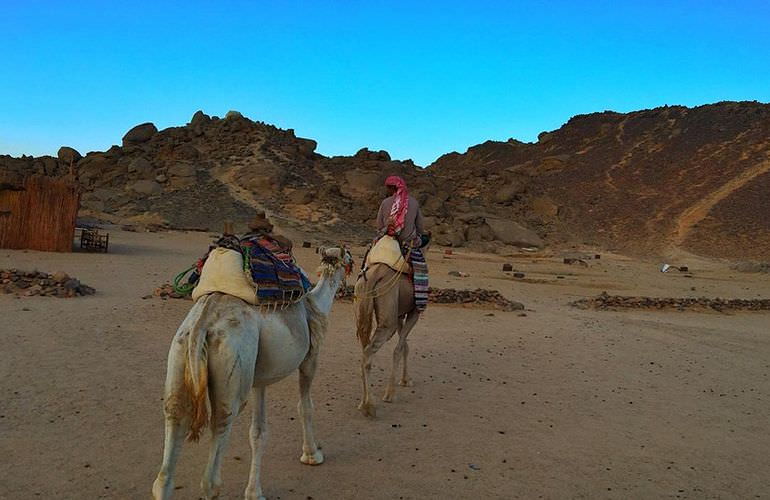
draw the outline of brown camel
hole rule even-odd
[[[355,286],[357,325],[357,336],[361,344],[363,353],[361,363],[363,395],[359,408],[366,416],[375,417],[375,406],[371,403],[368,379],[371,368],[371,358],[397,331],[399,338],[393,354],[393,368],[383,398],[384,402],[392,402],[395,390],[395,380],[399,365],[403,360],[403,366],[399,386],[411,386],[412,382],[408,375],[407,363],[408,351],[407,336],[419,319],[420,313],[415,307],[413,285],[406,274],[396,272],[385,264],[374,264],[359,276]],[[376,318],[376,328],[372,336],[373,318]]]

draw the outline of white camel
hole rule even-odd
[[[233,421],[246,404],[249,393],[253,411],[250,433],[252,456],[249,480],[245,493],[246,500],[263,499],[260,477],[260,466],[267,434],[265,406],[265,388],[299,369],[299,412],[303,430],[302,463],[310,465],[322,464],[324,457],[315,440],[312,425],[312,404],[310,389],[316,369],[319,351],[328,323],[328,318],[336,291],[352,267],[352,257],[346,249],[333,248],[322,251],[321,278],[317,285],[299,302],[284,310],[266,313],[240,299],[219,293],[210,294],[198,300],[193,306],[173,338],[168,358],[165,392],[165,440],[162,466],[152,488],[154,499],[169,499],[173,491],[174,472],[185,436],[192,441],[197,441],[206,425],[211,427],[212,437],[208,462],[200,485],[206,499],[217,498],[223,483],[220,472],[222,459]]]
[[[393,353],[393,363],[391,372],[383,398],[383,402],[392,402],[395,392],[396,377],[401,363],[403,364],[399,386],[411,386],[412,382],[408,374],[407,361],[409,351],[407,336],[416,324],[420,316],[420,312],[415,306],[413,285],[406,274],[395,271],[385,264],[376,263],[360,274],[355,286],[355,307],[357,319],[357,336],[362,348],[361,372],[363,391],[363,396],[358,408],[368,417],[374,417],[376,413],[375,407],[371,400],[368,380],[371,369],[371,358],[397,331],[399,338]],[[372,336],[373,318],[376,318],[376,328]]]

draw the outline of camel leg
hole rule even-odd
[[[403,369],[401,379],[399,383],[400,386],[409,387],[413,385],[411,378],[408,375],[408,368],[407,363],[409,348],[407,340],[407,336],[416,324],[420,316],[420,312],[416,310],[412,310],[407,316],[399,333],[400,337],[400,342],[403,341],[403,347],[402,351],[403,355]]]
[[[250,428],[250,442],[252,453],[252,460],[248,484],[244,496],[246,500],[264,500],[265,498],[262,494],[262,490],[260,482],[260,476],[261,460],[265,449],[268,432],[266,421],[265,387],[256,387],[252,389],[251,396],[253,409],[252,414],[252,420]]]
[[[234,417],[233,412],[222,410],[213,420],[216,424],[212,423],[213,429],[208,462],[201,483],[201,489],[203,490],[205,499],[211,499],[218,498],[223,482],[221,476],[221,465],[222,457],[228,441]]]
[[[375,303],[375,307],[377,326],[369,344],[363,349],[362,364],[361,363],[363,392],[363,398],[358,408],[368,417],[372,417],[376,416],[375,408],[371,401],[369,386],[369,379],[371,368],[371,359],[381,346],[391,338],[398,328],[400,319],[398,317],[398,302],[391,297],[379,297]]]
[[[184,359],[185,353],[180,344],[174,342],[169,354],[168,371],[166,383],[164,410],[165,420],[165,427],[164,450],[161,468],[153,484],[152,491],[154,500],[166,500],[171,498],[174,488],[173,477],[184,439],[190,425],[189,410],[189,398],[184,387]]]
[[[162,465],[157,477],[153,484],[152,491],[154,500],[166,500],[171,498],[174,487],[173,476],[181,449],[189,423],[189,419],[180,422],[180,420],[170,416],[166,416],[165,421],[165,435],[164,452]]]
[[[300,400],[298,406],[299,415],[302,422],[303,436],[303,440],[302,455],[300,459],[303,464],[310,465],[319,465],[323,463],[324,457],[316,442],[314,435],[312,422],[313,412],[313,405],[310,390],[314,378],[317,365],[318,355],[317,350],[309,356],[300,366],[299,371],[299,380]]]
[[[398,331],[399,335],[399,339],[393,351],[393,360],[391,372],[388,381],[384,395],[382,400],[389,403],[392,402],[395,394],[395,382],[396,374],[399,369],[399,364],[402,362],[405,339],[402,335],[403,327],[403,321],[399,320],[400,325]]]

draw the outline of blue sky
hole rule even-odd
[[[352,154],[363,146],[388,150],[393,157],[427,165],[440,155],[491,139],[535,140],[539,131],[556,129],[575,114],[606,110],[627,111],[669,104],[697,105],[724,100],[770,100],[770,1],[690,1],[416,1],[177,1],[0,1],[0,154],[55,154],[60,145],[71,145],[83,153],[119,144],[124,132],[137,123],[152,121],[160,128],[187,123],[197,109],[220,116],[232,109],[316,140],[323,155]]]

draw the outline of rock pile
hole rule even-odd
[[[466,290],[431,288],[429,295],[429,300],[431,303],[444,304],[470,304],[482,306],[485,305],[491,305],[496,307],[505,311],[516,311],[524,309],[524,305],[518,302],[512,301],[506,298],[496,290],[477,289],[473,290]]]
[[[770,310],[770,299],[737,299],[707,298],[703,297],[697,298],[667,298],[624,296],[610,295],[605,292],[594,298],[582,299],[572,302],[572,306],[582,309],[613,310],[628,309],[675,310],[681,311],[688,310],[741,311],[765,311]]]
[[[512,301],[506,298],[496,290],[487,290],[483,289],[467,290],[431,288],[429,294],[429,302],[437,304],[453,304],[472,305],[481,307],[490,306],[506,311],[519,311],[524,309],[524,305],[518,302]],[[352,300],[354,296],[354,286],[346,286],[339,289],[337,294],[337,298],[343,300]]]
[[[53,274],[35,271],[22,271],[15,269],[0,270],[0,293],[13,294],[20,296],[48,296],[62,298],[68,298],[80,296],[91,295],[95,294],[95,289],[82,283],[78,280],[69,276],[63,272],[57,272]]]

